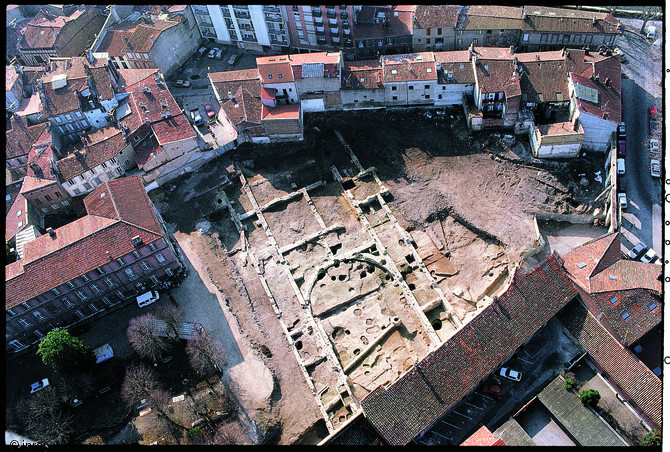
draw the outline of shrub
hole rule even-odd
[[[566,390],[570,390],[574,389],[575,385],[575,381],[572,379],[566,379],[564,383],[564,387]]]
[[[598,403],[601,397],[598,391],[591,389],[581,393],[580,398],[581,402],[586,406],[595,407]]]
[[[661,429],[654,429],[653,431],[646,434],[641,441],[639,445],[646,446],[662,446],[662,433]]]
[[[201,427],[194,427],[187,431],[186,435],[189,440],[198,439],[203,437],[203,434],[200,428]]]

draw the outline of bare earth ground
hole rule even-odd
[[[469,135],[460,111],[430,118],[420,111],[371,111],[307,115],[305,143],[253,147],[245,145],[215,161],[204,170],[149,193],[195,270],[218,300],[243,359],[232,361],[226,371],[229,385],[249,417],[247,436],[252,443],[293,443],[309,435],[312,442],[328,433],[317,422],[327,410],[332,429],[350,417],[358,400],[378,384],[389,383],[430,350],[432,333],[441,343],[454,332],[433,289],[442,291],[445,302],[460,323],[468,322],[505,283],[521,255],[537,246],[533,212],[572,214],[591,212],[587,202],[599,194],[603,187],[593,176],[604,156],[552,164],[534,161],[529,155],[525,138],[508,147],[491,134]],[[330,267],[309,298],[318,266],[370,243],[375,236],[404,279],[400,285],[381,269],[359,264]],[[333,182],[332,166],[345,176],[360,172],[332,131],[339,130],[364,168],[373,167],[391,195],[385,198],[395,221],[376,200],[362,206],[358,218],[353,206],[381,190],[371,176],[357,178],[347,201],[341,184]],[[411,239],[421,243],[419,252],[436,284],[411,261],[400,228],[412,233]],[[232,223],[225,199],[237,214],[253,211],[255,201],[263,213],[242,221],[246,238],[241,237]],[[428,318],[428,328],[401,290],[404,283],[422,308]],[[376,350],[357,363],[354,357],[372,341],[379,341]],[[269,208],[262,207],[290,193],[295,197]],[[302,188],[321,181],[327,184],[296,195]],[[311,303],[310,312],[301,307],[297,295]],[[323,355],[332,347],[337,363]],[[578,185],[583,173],[590,182],[586,187]],[[188,315],[197,318],[202,314],[196,306]],[[397,329],[388,320],[395,315],[399,320]],[[424,247],[432,241],[440,252]],[[348,366],[346,383],[339,377]],[[227,176],[234,185],[223,188]],[[321,238],[300,241],[317,233]],[[325,344],[317,329],[328,335]],[[282,313],[278,320],[272,302]]]

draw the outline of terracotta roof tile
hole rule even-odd
[[[475,65],[476,78],[479,88],[482,93],[493,93],[502,92],[508,90],[515,95],[521,95],[521,89],[519,80],[509,60],[496,60],[477,58]]]
[[[264,105],[262,107],[262,120],[272,120],[295,119],[299,119],[300,115],[300,107],[297,103],[292,105],[280,105],[276,107],[268,107]]]
[[[159,145],[156,139],[154,134],[152,133],[138,144],[134,146],[136,156],[135,161],[140,169],[150,160],[154,157],[161,153],[163,150],[162,146]]]
[[[606,119],[615,123],[620,123],[622,119],[621,106],[621,93],[612,86],[605,86],[603,78],[597,83],[586,77],[573,73],[570,76],[573,83],[597,90],[599,94],[597,104],[580,98],[576,98],[576,102],[580,110],[595,116],[599,118]],[[611,61],[617,61],[615,58]]]
[[[518,7],[489,5],[472,5],[464,9],[464,20],[458,24],[457,29],[474,30],[492,29],[517,30],[521,28],[522,24],[522,9]]]
[[[485,426],[483,426],[473,434],[462,443],[459,445],[464,446],[505,446],[504,442],[500,439],[494,436],[492,432]]]
[[[13,238],[19,231],[28,226],[28,217],[27,213],[28,207],[28,201],[19,193],[6,216],[5,233],[5,241],[7,242]]]
[[[98,52],[106,52],[113,56],[119,57],[123,56],[125,52],[149,52],[160,35],[163,31],[176,25],[181,21],[181,16],[170,16],[167,20],[157,19],[154,20],[150,19],[132,20],[124,21],[107,29],[106,33],[96,50]]]
[[[460,6],[450,5],[417,5],[414,14],[414,24],[415,28],[423,28],[421,29],[440,27],[455,27],[457,23],[459,14]]]
[[[360,402],[367,418],[388,443],[393,445],[406,444],[436,421],[475,387],[485,377],[494,370],[562,308],[576,296],[576,291],[562,269],[560,258],[554,254],[524,275],[514,275],[512,283],[506,292],[463,327],[441,346],[387,388],[379,386]],[[399,407],[413,407],[409,410]]]
[[[608,375],[616,381],[620,389],[631,398],[640,409],[658,426],[662,426],[662,384],[660,379],[643,363],[622,346],[613,336],[609,334],[590,312],[578,302],[575,302],[561,312],[557,317]]]
[[[21,191],[21,188],[23,184],[23,181],[17,181],[6,185],[6,215],[7,215],[11,207]]]
[[[258,70],[262,84],[263,83],[269,84],[274,83],[287,83],[295,81],[291,68],[291,64],[287,61],[279,62],[271,62],[276,58],[269,58],[267,63],[258,65]]]
[[[222,103],[222,107],[227,117],[233,125],[242,127],[260,125],[262,118],[262,109],[263,105],[259,97],[254,96],[243,86],[239,86],[234,95],[232,100],[229,99]]]
[[[618,34],[622,32],[619,21],[610,14],[562,8],[557,8],[541,6],[524,6],[523,11],[528,15],[528,19],[523,22],[523,30],[564,32],[569,33],[603,33]],[[594,17],[596,21],[594,25],[593,21]]]
[[[638,340],[652,329],[660,324],[662,320],[661,303],[660,297],[655,297],[648,291],[641,289],[613,291],[591,294],[590,298],[594,301],[600,310],[600,313],[593,313],[600,321],[606,320],[613,328],[618,336],[619,341],[625,346],[629,346]]]
[[[412,28],[413,4],[408,8],[402,8],[400,7],[390,8],[386,6],[363,6],[357,15],[357,23],[353,30],[353,37],[355,40],[362,39],[368,39],[384,37],[412,36]],[[373,23],[372,19],[375,14],[382,11],[389,15],[389,27],[385,29],[382,23]],[[394,16],[396,11],[399,16]]]
[[[421,52],[412,54],[403,54],[384,56],[380,57],[382,61],[384,83],[397,82],[426,81],[437,80],[437,73],[434,56],[432,52]]]
[[[38,140],[44,131],[46,131],[47,123],[42,123],[31,126],[27,126],[24,118],[19,116],[13,115],[10,121],[11,129],[6,131],[6,158],[8,159],[23,156],[27,156],[34,143]]]
[[[6,66],[6,91],[11,91],[13,87],[17,80],[19,80],[20,75],[17,71],[15,66],[11,65],[13,66]]]
[[[244,87],[253,97],[260,97],[260,93],[261,85],[259,71],[258,69],[249,69],[247,70],[230,71],[211,73],[208,74],[209,79],[222,102],[229,98],[228,93],[233,94],[237,92],[240,86]]]
[[[60,173],[65,181],[70,180],[115,157],[124,149],[128,146],[123,137],[120,130],[113,126],[108,126],[86,135],[82,135],[81,144],[72,147],[72,153],[57,161],[57,166]]]
[[[382,67],[379,60],[367,60],[363,61],[348,61],[344,63],[344,67],[342,71],[342,89],[372,89],[383,88]]]
[[[38,179],[52,181],[57,181],[53,170],[54,154],[52,146],[50,144],[45,147],[33,147],[28,155],[27,176]]]
[[[68,22],[76,19],[83,14],[84,10],[76,10],[69,16],[54,16],[43,8],[28,24],[22,38],[19,42],[19,48],[23,49],[44,48],[49,48],[53,47],[57,36],[64,25]]]

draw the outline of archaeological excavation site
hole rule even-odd
[[[238,347],[261,359],[272,375],[275,388],[265,404],[249,407],[258,416],[277,419],[278,443],[290,443],[312,434],[323,436],[334,431],[361,409],[359,401],[380,385],[388,386],[449,338],[506,288],[512,274],[543,256],[533,213],[585,213],[594,207],[586,201],[603,189],[595,183],[586,188],[573,181],[587,162],[579,168],[555,171],[550,163],[533,162],[525,142],[506,143],[491,134],[471,136],[460,112],[451,112],[430,120],[421,112],[404,113],[389,111],[314,115],[305,119],[305,141],[299,144],[243,145],[230,154],[226,154],[198,173],[183,176],[183,181],[152,191],[150,195],[177,239],[187,235],[209,278],[226,301],[222,309],[240,333]]]

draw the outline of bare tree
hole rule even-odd
[[[121,395],[124,400],[131,409],[135,406],[143,399],[146,399],[153,390],[158,389],[159,385],[153,370],[144,364],[130,366],[127,370],[122,384]]]
[[[58,390],[60,397],[63,402],[70,402],[74,399],[84,399],[93,393],[95,389],[95,376],[89,372],[85,372],[69,377],[57,377],[54,383]]]
[[[155,362],[160,359],[163,354],[168,351],[170,347],[165,337],[159,335],[160,331],[160,327],[157,321],[158,319],[152,314],[147,314],[131,319],[127,331],[127,335],[129,342],[132,347],[141,357],[150,359]]]
[[[33,427],[29,432],[35,440],[41,443],[48,444],[66,444],[70,442],[72,436],[75,431],[75,420],[74,415],[63,413],[59,410],[53,412],[47,413],[39,418],[39,421],[33,423]]]
[[[56,387],[50,386],[32,395],[28,400],[22,401],[17,404],[17,415],[20,419],[21,423],[30,436],[34,439],[45,444],[63,444],[68,442],[74,432],[74,417],[62,411],[62,399]]]
[[[170,418],[168,414],[167,415],[168,408],[171,402],[171,396],[167,391],[160,389],[154,389],[148,394],[147,401],[148,405],[156,412],[158,416],[168,424],[173,435],[176,441],[179,441],[180,434],[187,429]]]
[[[198,332],[187,342],[186,351],[192,368],[202,375],[206,375],[215,372],[220,371],[225,364],[225,353],[219,342],[210,335],[208,331],[203,330]]]
[[[241,445],[248,444],[238,430],[234,428],[234,424],[229,423],[221,426],[216,432],[212,441],[213,444],[222,445]]]
[[[168,333],[171,339],[176,341],[179,337],[179,330],[182,325],[184,321],[184,313],[179,307],[172,305],[168,305],[161,308],[158,312],[158,317],[166,323],[168,328]]]
[[[640,29],[640,33],[645,33],[645,29],[648,22],[650,20],[656,16],[656,7],[652,6],[643,6],[642,9],[642,13],[641,18],[643,21],[642,25]]]

